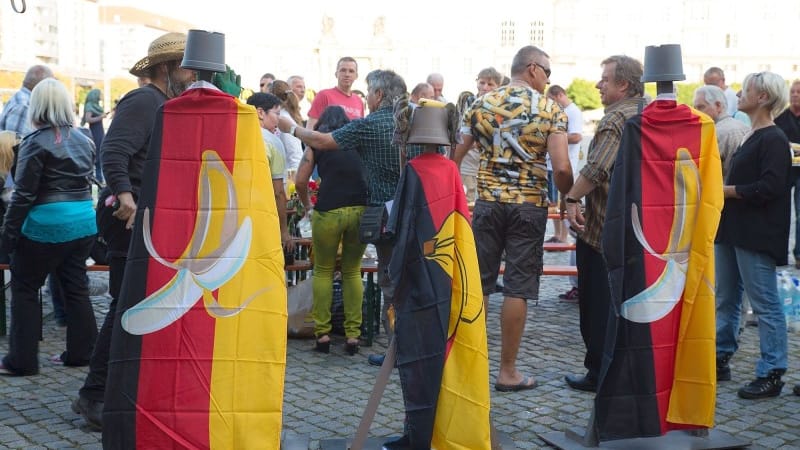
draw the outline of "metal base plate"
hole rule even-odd
[[[569,432],[558,432],[540,433],[539,437],[551,445],[564,450],[577,450],[591,448],[637,450],[645,449],[658,450],[690,450],[713,449],[730,449],[748,447],[752,442],[711,429],[705,437],[696,436],[681,430],[672,431],[662,436],[649,438],[634,438],[600,442],[599,447],[586,447],[582,443],[568,436]],[[572,432],[579,437],[583,436],[583,432]]]
[[[493,446],[493,450],[512,450],[517,448],[514,442],[508,434],[495,430],[492,437],[497,441]],[[320,440],[320,450],[347,450],[348,443],[352,441],[352,438],[344,439],[340,438],[338,439],[332,439]],[[394,437],[374,437],[367,440],[363,448],[365,450],[381,450],[383,443]]]

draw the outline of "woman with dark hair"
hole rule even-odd
[[[358,351],[362,313],[363,288],[360,269],[365,246],[360,242],[358,233],[361,217],[367,203],[367,186],[359,153],[345,149],[330,151],[319,151],[309,148],[304,152],[296,177],[296,189],[307,213],[312,219],[312,236],[314,259],[312,315],[315,323],[314,331],[317,338],[315,350],[326,354],[330,351],[331,309],[333,290],[333,277],[339,248],[341,243],[341,264],[344,311],[344,326],[347,339],[345,347],[347,354],[354,355]],[[350,122],[341,106],[329,106],[323,111],[315,125],[315,130],[322,132],[331,132]],[[316,205],[312,205],[308,190],[308,182],[316,164],[321,179]]]
[[[8,354],[0,361],[0,374],[21,376],[37,374],[39,370],[38,343],[41,318],[37,294],[49,272],[54,272],[62,280],[67,324],[66,351],[58,358],[66,366],[88,366],[97,334],[96,320],[89,299],[85,261],[89,255],[96,232],[95,213],[89,180],[92,174],[95,151],[90,139],[73,127],[74,117],[71,98],[63,84],[52,78],[41,81],[32,91],[29,112],[31,123],[38,130],[27,136],[20,145],[14,181],[15,187],[0,235],[3,248],[13,255],[11,266],[11,325]]]

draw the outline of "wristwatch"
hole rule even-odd
[[[580,204],[581,202],[581,201],[568,196],[564,196],[566,197],[564,199],[566,203],[576,203]]]

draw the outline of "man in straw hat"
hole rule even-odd
[[[121,286],[136,208],[136,201],[141,183],[153,122],[159,107],[169,99],[181,94],[193,80],[194,72],[180,67],[186,44],[186,35],[182,33],[168,33],[156,39],[149,46],[147,56],[138,61],[129,71],[133,76],[150,78],[149,83],[126,94],[116,107],[115,117],[105,137],[100,151],[107,187],[100,193],[99,234],[107,242],[110,271],[109,280],[109,290],[112,300],[100,331],[90,363],[90,371],[72,406],[73,411],[82,415],[90,427],[98,430],[102,428],[102,416],[112,329]]]

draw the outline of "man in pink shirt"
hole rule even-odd
[[[320,116],[327,106],[336,105],[342,107],[347,115],[351,120],[364,117],[364,105],[360,97],[352,92],[352,86],[354,82],[358,77],[358,68],[356,60],[351,57],[342,57],[337,63],[337,69],[335,75],[337,79],[337,85],[333,88],[322,90],[315,96],[308,114],[307,128],[312,129]]]

